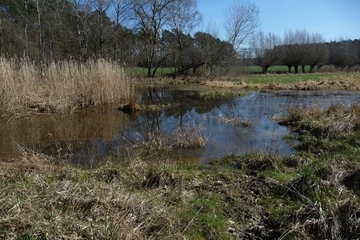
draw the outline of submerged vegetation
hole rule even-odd
[[[360,106],[356,105],[348,106],[336,103],[325,110],[317,106],[303,108],[295,107],[289,109],[288,115],[283,117],[280,124],[285,124],[293,129],[294,134],[288,138],[293,140],[297,152],[289,156],[280,156],[255,152],[238,156],[232,155],[214,160],[207,166],[190,163],[170,163],[165,156],[159,155],[155,158],[144,159],[136,148],[129,149],[125,155],[116,155],[109,157],[104,165],[94,169],[71,166],[59,159],[21,148],[22,154],[21,158],[0,162],[0,212],[0,238],[53,239],[169,239],[230,239],[234,238],[259,239],[355,239],[360,237],[360,192],[358,182],[360,178],[360,166],[359,162]],[[203,141],[198,141],[201,136],[198,126],[175,130],[173,135],[178,137],[172,146],[186,147],[188,133],[193,134],[194,146],[201,147]],[[159,142],[149,147],[159,146]]]

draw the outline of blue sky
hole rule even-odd
[[[260,25],[259,29],[266,33],[270,32],[276,34],[282,38],[286,30],[305,30],[310,33],[320,33],[324,37],[326,41],[330,41],[342,39],[360,39],[360,0],[253,0],[252,2],[259,7],[260,14],[259,15]],[[225,40],[223,31],[222,30],[225,11],[230,7],[234,0],[202,0],[198,0],[198,9],[203,17],[202,31],[218,29],[218,37]],[[235,0],[240,2],[241,0]]]

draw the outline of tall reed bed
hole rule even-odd
[[[4,114],[21,114],[26,112],[30,109],[43,112],[64,112],[73,110],[80,107],[97,106],[109,104],[117,104],[128,102],[133,96],[133,85],[130,79],[126,77],[122,68],[116,63],[102,59],[96,60],[90,60],[85,63],[80,63],[69,61],[53,62],[45,66],[28,61],[18,61],[1,57],[0,62],[0,111]]]

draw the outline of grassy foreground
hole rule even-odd
[[[356,105],[348,107],[337,103],[324,110],[318,107],[290,109],[288,116],[281,120],[280,124],[287,124],[296,134],[289,136],[289,140],[297,140],[297,153],[284,157],[255,153],[238,156],[230,156],[213,160],[209,167],[186,163],[170,163],[165,159],[143,159],[135,151],[124,157],[116,156],[109,158],[106,164],[96,169],[86,169],[67,165],[58,159],[22,149],[22,157],[4,162],[0,162],[0,239],[7,239],[272,239],[360,239],[360,163],[359,159],[360,133],[360,106]]]

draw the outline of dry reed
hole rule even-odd
[[[126,77],[122,68],[115,63],[103,59],[95,60],[90,60],[85,63],[78,63],[70,61],[53,62],[46,66],[42,66],[33,62],[9,60],[5,58],[0,58],[0,111],[4,114],[20,114],[28,112],[29,110],[43,112],[64,112],[73,110],[80,107],[97,106],[109,104],[117,104],[128,102],[133,96],[133,85],[130,79]]]

